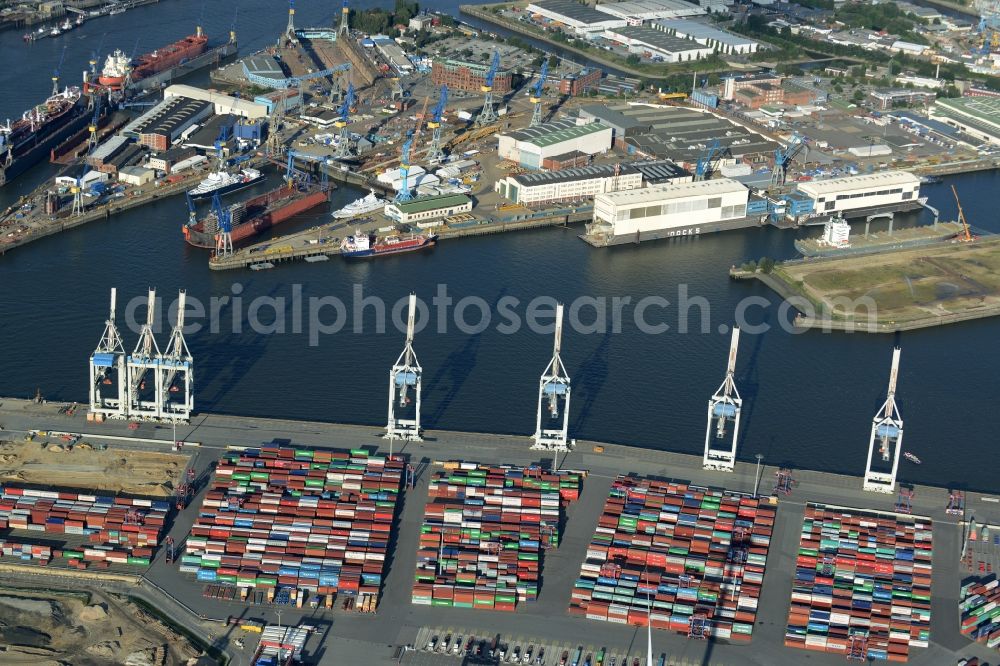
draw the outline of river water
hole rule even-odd
[[[402,347],[402,334],[391,325],[383,333],[375,330],[375,305],[353,317],[358,291],[393,304],[413,290],[430,304],[434,321],[417,335],[416,350],[424,370],[424,420],[427,427],[529,435],[534,429],[538,377],[551,355],[552,336],[523,327],[509,334],[510,313],[526,320],[529,303],[540,295],[579,305],[582,324],[594,323],[594,307],[578,299],[625,299],[619,330],[569,326],[563,341],[563,360],[574,381],[570,425],[575,437],[700,454],[704,440],[707,399],[723,380],[731,324],[742,301],[758,297],[746,316],[750,324],[769,324],[768,332],[743,335],[735,380],[745,402],[740,454],[746,460],[761,452],[769,463],[861,474],[872,416],[884,400],[892,346],[903,347],[898,399],[906,425],[905,448],[923,459],[922,467],[904,463],[902,480],[996,490],[994,417],[989,416],[1000,370],[996,349],[1000,320],[984,320],[892,336],[786,331],[778,324],[790,316],[778,299],[757,283],[732,283],[727,268],[753,257],[793,258],[795,233],[766,228],[596,251],[577,239],[577,230],[551,229],[446,242],[432,252],[363,263],[292,263],[271,271],[211,272],[204,252],[185,245],[179,232],[186,215],[184,199],[174,198],[20,248],[0,259],[0,315],[3,349],[0,395],[32,396],[37,386],[51,400],[87,400],[87,360],[102,332],[110,286],[119,287],[119,319],[124,319],[124,305],[153,285],[170,302],[179,288],[209,309],[213,298],[238,296],[243,302],[223,304],[218,333],[205,328],[186,337],[197,364],[198,410],[384,425],[388,373]],[[66,43],[66,73],[80,68],[105,32],[104,48],[132,48],[137,32],[129,21],[142,22],[139,52],[187,34],[202,10],[201,1],[166,0],[158,5],[91,22],[80,34],[25,46],[14,31],[0,34],[0,58],[25,65],[0,71],[2,114],[12,116],[47,93],[49,75]],[[953,177],[970,222],[1000,233],[995,211],[1000,176],[984,173]],[[286,14],[280,2],[242,2],[238,26],[244,48],[258,48],[283,28]],[[248,306],[263,297],[285,300],[285,334],[263,335],[250,330]],[[341,333],[309,335],[310,298],[340,299],[348,321]],[[484,332],[468,334],[455,324],[454,313],[464,296],[485,302],[493,319]],[[646,309],[646,322],[670,324],[668,332],[651,333],[636,323],[636,305],[649,297],[667,298],[672,305]],[[334,4],[302,0],[296,8],[300,23],[316,24]],[[946,184],[924,188],[945,219],[955,216],[950,190]],[[0,192],[3,205],[47,174],[46,166]],[[223,35],[233,17],[205,9],[204,24],[209,35]],[[431,297],[444,287],[453,300],[440,333]],[[324,218],[319,210],[283,228],[283,233]],[[475,323],[481,316],[474,299],[463,310],[465,322]],[[333,208],[360,195],[343,188],[334,194]],[[294,329],[296,293],[303,304],[302,331]],[[692,301],[685,318],[676,304],[685,293]],[[269,324],[274,312],[266,304],[255,317]],[[319,306],[322,321],[332,322],[336,310]],[[125,331],[126,345],[131,351],[137,334]],[[708,316],[707,332],[700,332],[702,312]]]

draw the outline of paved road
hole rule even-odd
[[[480,635],[500,633],[510,641],[547,641],[551,644],[601,646],[634,656],[645,651],[644,631],[631,627],[570,617],[566,612],[575,578],[613,477],[620,472],[635,472],[752,493],[757,466],[742,462],[732,474],[702,471],[699,457],[604,444],[604,453],[596,453],[592,442],[579,442],[576,451],[558,460],[559,467],[590,470],[580,500],[570,506],[565,534],[559,549],[545,554],[542,589],[536,603],[524,604],[514,613],[410,605],[417,539],[431,466],[420,466],[416,487],[405,494],[400,511],[397,541],[377,615],[362,615],[337,609],[328,612],[284,608],[281,619],[286,625],[306,618],[320,630],[320,640],[311,641],[309,651],[320,665],[360,660],[366,663],[390,663],[396,646],[411,643],[437,629]],[[895,497],[861,493],[859,478],[804,471],[796,474],[800,486],[779,506],[753,641],[749,646],[694,641],[660,631],[654,632],[654,654],[666,653],[675,664],[774,666],[843,664],[843,657],[785,648],[782,643],[799,532],[805,501],[892,511]],[[919,666],[944,666],[957,662],[958,654],[990,657],[989,650],[969,642],[956,631],[961,528],[954,517],[944,515],[948,496],[945,490],[917,486],[913,512],[934,518],[934,591],[931,649],[914,649],[909,663]],[[377,428],[207,415],[178,430],[178,437],[201,446],[191,450],[198,475],[206,475],[209,466],[229,444],[254,445],[284,437],[300,445],[338,448],[387,446]],[[455,459],[522,464],[539,461],[523,437],[432,431],[425,442],[407,444],[396,450],[416,463]],[[85,433],[88,440],[99,434],[162,440],[164,444],[111,441],[112,446],[169,447],[171,429],[145,424],[131,433],[124,423],[86,424],[80,409],[76,417],[59,416],[56,407],[6,399],[0,402],[0,421],[10,433],[31,428]],[[166,563],[160,553],[145,577],[197,614],[210,619],[234,615],[276,621],[275,609],[204,599],[201,585]],[[1000,524],[1000,504],[976,494],[967,501],[977,520]],[[175,519],[169,533],[181,544],[196,515],[190,508]],[[760,491],[770,493],[775,469],[765,465],[761,471]],[[453,658],[409,653],[403,662],[426,663]],[[193,506],[199,506],[207,484],[200,484]],[[177,605],[170,604],[167,612],[183,614]]]

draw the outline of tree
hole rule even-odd
[[[560,63],[560,58],[554,54],[549,57],[548,61],[550,69],[554,69],[558,67]]]
[[[771,273],[773,269],[775,264],[774,260],[768,257],[762,257],[758,263],[759,270],[763,273],[767,274]]]
[[[859,104],[865,99],[865,95],[863,91],[859,89],[856,89],[852,97],[852,100],[855,104]]]
[[[626,63],[630,65],[638,65],[641,61],[640,57],[636,54],[630,54],[626,59]]]

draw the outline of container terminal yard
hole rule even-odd
[[[6,398],[0,402],[0,435],[8,464],[0,498],[3,576],[29,576],[50,585],[133,585],[147,602],[233,658],[243,660],[262,649],[293,649],[254,640],[262,628],[299,627],[303,663],[336,663],[348,659],[436,663],[477,647],[558,663],[562,652],[614,656],[619,663],[802,664],[806,649],[810,663],[880,660],[918,664],[958,663],[960,656],[989,657],[998,637],[988,602],[995,568],[1000,565],[1000,497],[979,492],[907,484],[906,469],[920,461],[902,449],[904,421],[896,402],[900,349],[892,353],[887,396],[872,420],[866,468],[854,476],[786,469],[740,449],[741,398],[733,375],[741,334],[735,328],[723,382],[709,398],[702,457],[571,439],[568,414],[572,381],[561,362],[561,308],[557,308],[553,356],[540,378],[533,436],[427,431],[421,427],[421,367],[415,355],[413,296],[403,351],[391,369],[386,428],[203,414],[194,411],[196,361],[184,339],[182,317],[161,354],[149,320],[131,356],[115,323],[113,291],[111,315],[90,362],[91,397],[88,406]],[[125,467],[106,466],[91,454],[108,452]],[[41,450],[47,457],[43,469],[23,464]],[[60,471],[78,472],[69,484]]]

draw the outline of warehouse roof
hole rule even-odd
[[[675,53],[706,49],[707,47],[692,40],[682,38],[644,26],[626,26],[609,30],[610,34],[639,42],[666,53]]]
[[[602,104],[592,104],[581,107],[581,111],[611,127],[625,131],[649,126],[648,124],[629,116],[619,111]]]
[[[265,55],[251,55],[241,61],[245,68],[249,73],[269,78],[280,79],[285,78],[285,74],[281,66],[276,59],[271,56]]]
[[[171,132],[178,126],[189,118],[213,106],[209,102],[180,96],[166,98],[145,114],[131,123],[123,129],[122,133],[146,134]]]
[[[884,171],[884,172],[804,182],[798,184],[797,189],[811,196],[815,196],[853,190],[870,187],[919,184],[919,178],[910,172],[902,171]]]
[[[546,147],[606,130],[611,129],[600,123],[590,123],[582,125],[578,125],[571,121],[558,121],[511,133],[511,137],[518,141],[528,143],[540,147]]]
[[[705,14],[706,9],[690,2],[683,0],[627,0],[622,2],[603,3],[596,5],[595,9],[608,14],[627,19],[649,19],[673,16],[689,16]]]
[[[528,10],[532,7],[542,8],[552,13],[557,14],[584,24],[596,24],[616,20],[614,17],[594,9],[586,5],[581,4],[575,0],[539,0],[530,4]]]
[[[95,161],[104,161],[124,148],[127,143],[131,141],[130,138],[119,134],[112,137],[97,147],[89,157]]]
[[[962,116],[967,116],[992,125],[1000,125],[1000,98],[980,97],[965,97],[961,98],[941,98],[936,101],[933,110],[937,112],[943,109]]]
[[[521,174],[513,177],[516,182],[524,187],[534,187],[545,185],[612,177],[615,171],[615,165],[592,165],[583,167],[576,167],[550,171],[539,171]],[[623,164],[620,168],[619,174],[629,174],[636,173],[637,169],[630,164]]]
[[[569,120],[563,120],[546,123],[505,134],[516,141],[529,141],[544,135],[564,129],[576,126],[576,122]]]
[[[755,43],[754,40],[722,30],[698,20],[680,19],[657,20],[657,24],[668,30],[672,30],[696,40],[702,39],[713,40],[722,44],[735,45],[747,45]]]
[[[690,172],[671,161],[667,160],[647,160],[649,161],[635,162],[630,165],[643,174],[644,181],[649,182],[662,181],[690,176]]]
[[[748,192],[746,186],[734,180],[725,178],[684,183],[679,183],[656,185],[635,190],[630,190],[598,195],[596,197],[617,206],[628,206],[645,203],[654,203],[683,198],[702,196],[713,196],[738,192]]]
[[[444,195],[425,197],[419,197],[408,202],[392,204],[402,212],[409,215],[422,212],[444,208],[462,206],[471,202],[470,198],[462,194],[452,194],[448,195]]]

